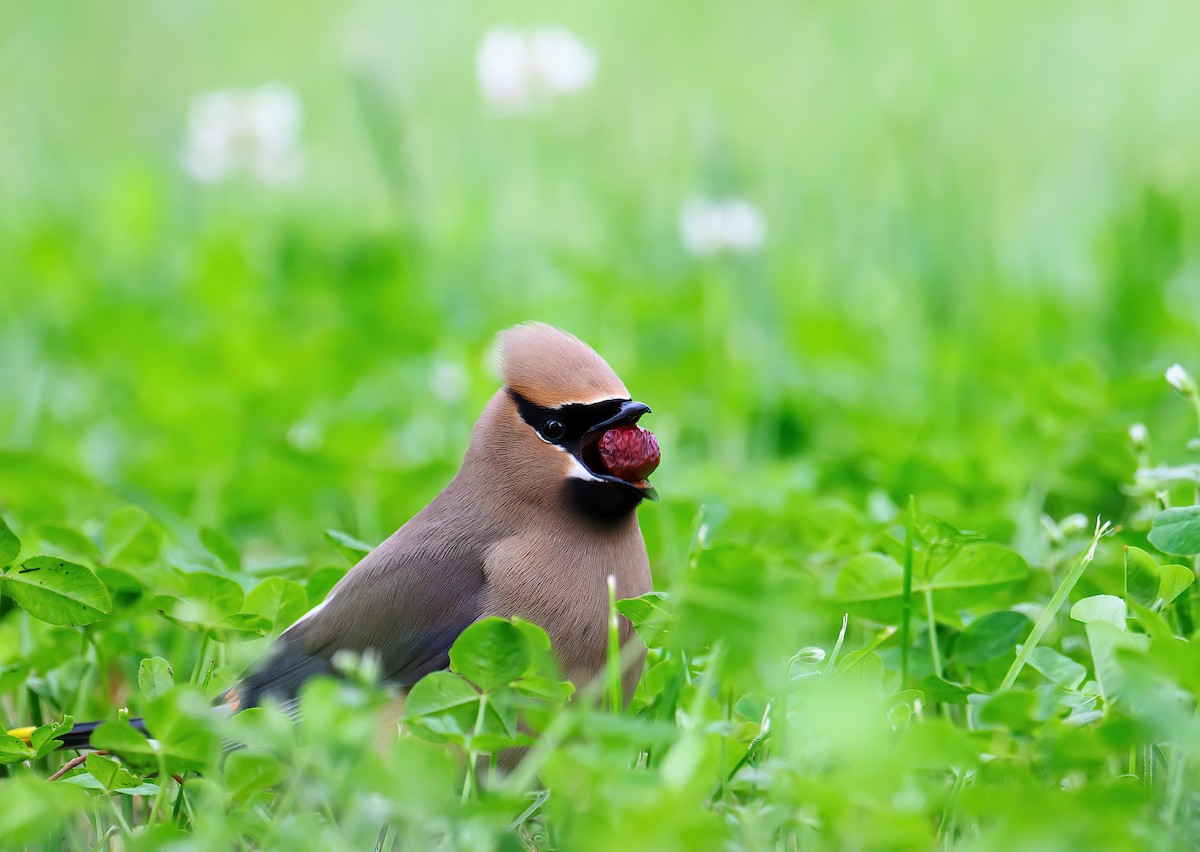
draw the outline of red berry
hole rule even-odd
[[[633,425],[619,427],[606,431],[599,441],[598,447],[602,460],[611,475],[630,482],[639,482],[646,479],[659,465],[661,456],[657,439],[651,431]]]

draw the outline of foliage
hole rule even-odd
[[[33,730],[0,738],[0,845],[37,848],[606,849],[1187,848],[1200,842],[1200,623],[1196,360],[1200,326],[1197,244],[1197,6],[1172,0],[1114,5],[917,2],[903,14],[876,0],[818,4],[589,3],[576,5],[308,3],[294,13],[226,0],[186,8],[135,0],[131,5],[15,3],[0,11],[0,111],[6,117],[0,212],[0,726]],[[542,630],[520,621],[481,621],[456,643],[450,667],[414,686],[401,719],[368,658],[339,660],[343,676],[309,683],[292,717],[275,706],[217,715],[210,702],[363,555],[428,501],[451,476],[496,379],[485,365],[494,331],[530,317],[565,326],[597,346],[652,413],[665,458],[653,481],[664,500],[639,509],[658,591],[615,604],[650,649],[630,707],[615,711],[613,667],[594,684],[564,684]],[[189,99],[209,89],[276,80],[303,103],[304,178],[285,189],[243,175],[201,186],[179,172]],[[595,86],[526,116],[495,115],[477,94],[472,52],[493,23],[566,22],[598,55]],[[761,250],[690,256],[677,223],[691,195],[751,197],[766,217]],[[102,750],[69,767],[55,743],[85,719]]]

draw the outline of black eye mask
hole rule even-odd
[[[522,419],[535,430],[543,441],[560,447],[568,452],[575,454],[580,452],[584,437],[597,429],[616,423],[627,411],[630,399],[613,399],[587,404],[574,403],[552,408],[534,404],[512,389],[507,389]]]

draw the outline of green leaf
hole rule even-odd
[[[308,600],[303,587],[297,583],[277,577],[273,577],[265,580],[254,587],[246,597],[242,611],[262,616],[277,630],[291,625],[309,609]]]
[[[1140,605],[1135,601],[1129,603],[1130,615],[1137,620],[1141,627],[1143,632],[1156,642],[1163,643],[1175,643],[1177,639],[1175,631],[1161,613]]]
[[[334,529],[326,529],[325,534],[326,539],[336,546],[351,562],[356,563],[364,556],[374,549],[373,546],[345,532]]]
[[[226,789],[234,799],[242,800],[255,792],[275,786],[287,777],[287,769],[277,758],[266,752],[251,750],[238,750],[229,755],[225,763],[224,770]]]
[[[530,653],[526,638],[521,630],[508,621],[498,618],[490,617],[471,624],[456,640],[449,653],[451,670],[466,678],[486,692],[512,682],[524,674],[530,663]]]
[[[482,749],[478,739],[480,735],[491,735],[511,740],[518,732],[518,708],[517,693],[514,687],[503,687],[487,696],[487,703],[479,725],[475,728],[470,743],[472,748]]]
[[[561,678],[561,668],[551,646],[551,641],[547,633],[538,625],[514,617],[511,622],[523,634],[530,657],[530,661],[523,675],[523,679],[538,676],[557,681]]]
[[[51,525],[44,525],[37,528],[37,537],[52,549],[59,551],[68,556],[83,559],[93,564],[100,564],[102,560],[99,549],[91,539],[77,531],[63,526]]]
[[[928,701],[937,703],[964,704],[968,703],[968,696],[975,694],[976,690],[972,687],[961,684],[949,682],[930,674],[922,680],[919,686]]]
[[[440,671],[426,676],[413,686],[405,700],[404,709],[407,716],[425,716],[443,712],[467,704],[475,705],[480,695],[473,686],[461,677],[450,672]]]
[[[138,677],[139,689],[146,698],[152,700],[163,694],[174,685],[173,671],[168,662],[162,657],[153,657],[142,660],[139,666]]]
[[[510,622],[523,634],[525,642],[531,652],[542,653],[551,653],[551,640],[545,630],[537,624],[515,617]]]
[[[1148,536],[1149,542],[1162,552],[1174,555],[1191,555],[1200,553],[1200,505],[1166,509],[1155,518]]]
[[[19,663],[0,666],[0,694],[9,692],[23,686],[28,678],[31,667],[28,663]]]
[[[0,765],[15,763],[35,758],[37,752],[21,739],[7,734],[0,734]]]
[[[962,730],[944,719],[934,718],[919,724],[908,725],[901,734],[897,749],[897,757],[907,769],[966,769],[976,767],[980,762],[979,752]]]
[[[112,605],[108,592],[101,581],[89,568],[54,557],[38,556],[29,559],[0,576],[4,581],[5,591],[25,610],[42,621],[62,626],[88,625],[111,613]]]
[[[204,548],[221,562],[227,570],[235,573],[241,571],[242,567],[241,557],[237,549],[225,534],[218,530],[210,527],[202,527],[199,532],[200,541]]]
[[[117,788],[111,791],[106,791],[104,783],[89,772],[84,771],[60,779],[61,783],[69,784],[83,789],[132,796],[141,796],[156,795],[159,790],[157,785],[147,782],[141,782],[136,785]]]
[[[1087,624],[1098,623],[1106,623],[1125,631],[1127,612],[1127,607],[1123,599],[1112,595],[1097,595],[1082,599],[1073,606],[1070,612],[1070,618]]]
[[[985,599],[1003,586],[1023,580],[1028,576],[1028,566],[1023,557],[1015,551],[997,544],[985,542],[971,542],[958,549],[945,566],[929,580],[929,587],[943,604],[955,607],[965,607]],[[914,584],[914,590],[924,590],[923,584]]]
[[[0,568],[8,566],[16,559],[20,552],[21,546],[19,539],[4,520],[0,516]]]
[[[212,573],[199,572],[184,575],[183,590],[185,598],[200,605],[215,619],[234,614],[241,610],[244,599],[244,594],[240,585],[232,580]]]
[[[87,755],[85,762],[85,768],[95,779],[99,781],[105,791],[111,792],[117,789],[135,787],[141,783],[139,779],[115,761],[94,752]]]
[[[344,577],[348,570],[344,567],[329,566],[318,569],[309,576],[305,584],[308,607],[312,608],[324,601],[334,586]]]
[[[972,541],[957,548],[938,570],[929,577],[914,577],[913,594],[932,593],[938,602],[948,607],[965,607],[984,599],[1005,585],[1020,581],[1028,575],[1028,567],[1024,559],[1016,552],[996,544]],[[900,615],[899,600],[902,594],[903,569],[893,558],[877,553],[866,553],[852,558],[839,573],[835,586],[835,597],[842,602],[856,604],[858,610],[869,617],[881,620],[896,620]]]
[[[11,847],[23,844],[35,844],[48,839],[53,835],[61,836],[64,819],[89,807],[89,797],[82,790],[57,783],[18,777],[6,779],[0,785],[0,835],[5,846]],[[54,848],[63,848],[60,842]]]
[[[545,702],[553,704],[561,704],[570,698],[575,692],[575,686],[568,681],[555,680],[540,676],[524,677],[516,683],[515,688],[521,693]]]
[[[272,630],[272,622],[268,619],[252,613],[236,613],[215,624],[214,628],[221,641],[240,641],[264,636]]]
[[[1161,576],[1157,603],[1158,608],[1162,608],[1170,604],[1195,581],[1195,575],[1191,568],[1180,565],[1171,564],[1160,567]]]
[[[994,696],[984,697],[978,709],[978,718],[984,725],[999,726],[1018,732],[1029,730],[1037,724],[1035,713],[1037,706],[1037,696],[1031,692],[1020,690],[1010,690]]]
[[[30,745],[35,751],[37,757],[42,757],[56,750],[62,743],[58,737],[71,731],[74,726],[74,721],[71,716],[67,716],[60,722],[51,722],[35,729],[30,736]]]
[[[1128,546],[1125,549],[1125,594],[1128,599],[1151,608],[1158,596],[1160,581],[1160,571],[1157,561],[1144,551],[1136,547]]]
[[[970,624],[954,644],[953,655],[957,661],[969,666],[977,665],[1015,652],[1018,641],[1027,634],[1031,626],[1029,619],[1022,614],[1014,611],[999,611],[985,615]]]
[[[180,686],[165,693],[147,705],[145,711],[145,724],[160,746],[170,772],[204,769],[219,753],[218,740],[211,729],[215,721],[208,699],[194,689]]]
[[[104,530],[105,556],[109,564],[137,567],[147,565],[155,560],[161,549],[162,538],[159,530],[143,510],[134,506],[126,506],[118,509],[109,517]]]
[[[213,630],[223,627],[232,627],[225,624],[227,618],[238,613],[242,607],[244,596],[241,586],[231,579],[207,572],[198,572],[182,575],[182,599],[169,596],[155,596],[154,607],[171,620],[188,625]]]
[[[118,794],[126,796],[134,796],[151,797],[156,796],[159,792],[159,785],[146,781],[142,781],[135,786],[118,788],[114,791]]]
[[[1154,610],[1160,610],[1166,607],[1195,580],[1194,572],[1188,567],[1177,565],[1160,566],[1154,558],[1138,548],[1130,546],[1125,548],[1126,597],[1129,601]]]
[[[674,612],[667,593],[653,591],[635,598],[618,600],[615,605],[619,613],[629,620],[637,631],[644,644],[649,648],[662,648],[668,642],[674,619]]]
[[[157,761],[158,749],[145,735],[125,722],[107,721],[97,727],[91,734],[90,741],[95,748],[111,752],[129,760],[135,760],[140,763],[153,764]]]
[[[785,561],[767,557],[765,552],[749,545],[729,542],[703,549],[697,553],[693,569],[683,572],[672,593],[676,616],[671,635],[671,643],[698,650],[719,642],[724,650],[727,673],[741,681],[757,680],[766,673],[760,662],[794,636],[796,610],[817,591],[806,572],[797,570]]]
[[[849,602],[866,602],[884,600],[898,597],[902,594],[903,572],[902,566],[890,557],[877,553],[864,553],[849,560],[838,575],[835,587],[835,595],[838,600]]]
[[[1107,701],[1114,701],[1124,693],[1127,683],[1127,677],[1119,657],[1120,651],[1145,652],[1150,645],[1150,636],[1125,632],[1123,622],[1119,627],[1103,617],[1086,623],[1086,631],[1096,674],[1102,693]]]
[[[1036,670],[1056,684],[1070,690],[1077,690],[1087,673],[1086,667],[1079,663],[1046,646],[1042,645],[1034,649],[1029,658],[1029,664]]]
[[[487,754],[499,752],[505,749],[521,746],[532,746],[536,741],[529,735],[517,733],[511,735],[503,734],[485,733],[470,737],[470,747],[475,751]]]
[[[426,675],[412,687],[405,701],[404,709],[407,722],[416,722],[437,741],[450,739],[462,743],[473,729],[477,718],[480,695],[465,679],[451,672],[441,671]]]

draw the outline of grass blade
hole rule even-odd
[[[1073,588],[1094,558],[1096,548],[1101,538],[1111,533],[1113,529],[1111,522],[1102,523],[1097,517],[1096,528],[1088,546],[1078,562],[1068,573],[1034,626],[1029,636],[1021,648],[997,691],[1004,692],[1011,688],[1020,672],[1044,635]]]

